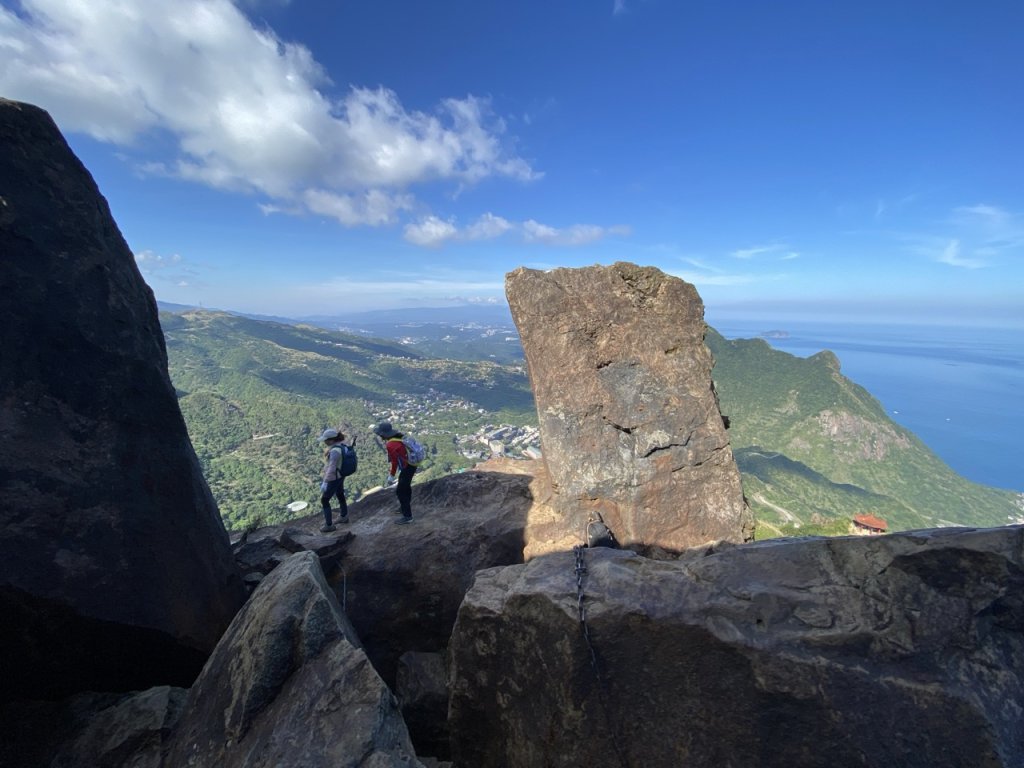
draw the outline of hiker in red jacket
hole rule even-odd
[[[390,471],[386,485],[390,485],[394,482],[397,474],[396,496],[399,502],[402,516],[395,524],[407,524],[412,522],[411,501],[411,483],[417,467],[409,461],[407,449],[402,439],[404,435],[393,428],[389,422],[381,422],[373,430],[384,442],[390,464]]]

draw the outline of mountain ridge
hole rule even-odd
[[[312,499],[320,459],[314,438],[323,426],[339,426],[363,437],[363,449],[373,440],[366,426],[381,417],[427,437],[434,455],[422,479],[470,468],[490,447],[467,450],[464,440],[485,426],[505,423],[524,428],[536,425],[536,414],[523,365],[426,356],[415,344],[323,329],[301,323],[283,324],[203,310],[163,315],[172,378],[203,467],[229,525],[245,525],[252,519],[281,519],[285,502]],[[760,523],[762,535],[844,534],[854,513],[877,514],[897,530],[952,524],[1002,525],[1020,518],[1019,495],[961,479],[911,433],[894,423],[868,391],[842,375],[840,359],[828,350],[804,359],[774,349],[762,339],[729,341],[709,327],[705,340],[717,360],[713,373],[723,413],[731,418],[730,437],[743,478],[744,491]],[[377,452],[361,451],[368,459],[346,486],[355,495],[371,491],[383,477],[383,465],[376,467]],[[253,435],[280,435],[255,444]],[[261,468],[255,477],[246,464]],[[786,460],[765,458],[774,452]]]

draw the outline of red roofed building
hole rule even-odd
[[[855,516],[853,519],[854,532],[869,535],[875,535],[885,533],[888,528],[887,522],[873,515],[865,514]]]

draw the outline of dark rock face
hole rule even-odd
[[[81,766],[130,766],[134,768],[161,768],[163,764],[163,753],[170,733],[180,716],[187,692],[182,689],[162,686],[127,696],[115,705],[97,712],[75,740],[64,747],[50,764],[50,768],[77,768]]]
[[[350,768],[383,768],[418,765],[397,701],[371,665],[323,575],[318,559],[311,551],[292,556],[266,577],[234,620],[187,697],[183,713],[171,738],[164,765],[275,768],[279,766],[346,766]]]
[[[744,541],[752,539],[753,518],[743,498],[739,476],[711,380],[712,358],[704,342],[703,305],[693,286],[654,269],[620,262],[612,266],[538,271],[521,268],[506,275],[506,292],[522,341],[537,406],[544,456],[552,487],[551,505],[561,512],[565,526],[574,532],[583,530],[590,515],[598,511],[623,545],[654,555],[659,550],[679,551],[715,540]]]
[[[412,503],[414,523],[407,526],[394,526],[399,508],[393,491],[381,490],[349,505],[349,522],[329,537],[311,535],[323,521],[319,515],[261,530],[237,547],[239,558],[246,558],[247,568],[261,568],[286,558],[299,547],[316,553],[371,661],[389,685],[395,684],[399,658],[407,652],[445,652],[459,607],[478,569],[523,562],[523,530],[532,502],[529,491],[530,476],[504,473],[499,463],[493,471],[469,471],[413,487]]]
[[[296,552],[309,551],[315,552],[325,573],[331,573],[338,564],[353,533],[344,529],[332,534],[318,533],[315,529],[311,530],[286,525],[262,528],[242,535],[232,544],[235,560],[243,574],[265,576]]]
[[[45,111],[0,99],[0,292],[5,298],[0,315],[0,585],[0,654],[7,660],[3,697],[53,697],[84,689],[129,690],[164,683],[189,685],[245,596],[219,515],[199,468],[170,383],[155,301],[95,184]]]
[[[450,723],[454,763],[475,768],[545,766],[673,767],[691,765],[947,768],[1012,768],[1024,761],[1024,527],[999,529],[943,529],[880,537],[776,541],[687,554],[678,561],[653,561],[622,550],[585,550],[583,588],[586,624],[597,661],[596,671],[580,625],[573,553],[552,554],[515,566],[481,572],[462,606],[450,646]]]
[[[448,696],[446,662],[446,654],[409,652],[402,655],[399,661],[395,689],[400,705],[402,714],[418,753],[424,753],[442,759],[449,757],[449,735],[447,725]]]

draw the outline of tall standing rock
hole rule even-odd
[[[598,511],[623,545],[643,551],[679,550],[715,540],[746,541],[752,537],[753,519],[742,495],[740,480],[711,380],[713,360],[704,342],[703,304],[693,286],[653,268],[618,262],[612,266],[540,271],[521,268],[505,276],[507,297],[522,340],[538,411],[544,457],[552,483],[552,506],[562,514],[567,538],[581,539],[589,516]]]
[[[78,690],[125,690],[159,684],[189,685],[245,597],[216,505],[203,478],[168,376],[166,353],[155,302],[93,179],[66,143],[48,114],[33,106],[0,99],[0,338],[0,616],[0,658],[4,659],[3,697],[55,697]]]

